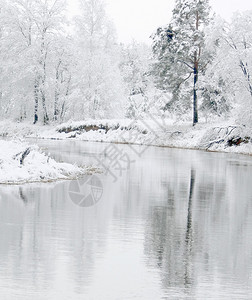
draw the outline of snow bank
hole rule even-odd
[[[228,152],[247,154],[252,154],[252,129],[242,126],[236,125],[226,122],[211,124],[198,124],[192,127],[191,123],[175,123],[170,120],[154,119],[148,120],[108,120],[69,122],[58,126],[54,132],[49,134],[55,138],[63,139],[68,138],[72,138],[85,141],[94,141],[118,143],[126,143],[144,145],[148,145],[180,148],[207,150],[211,151]],[[45,131],[42,136],[46,137]]]
[[[97,131],[100,133],[104,132],[105,133],[118,130],[121,131],[126,130],[124,131],[136,130],[141,133],[144,133],[146,129],[144,125],[143,127],[138,121],[134,121],[127,119],[120,120],[116,119],[111,120],[105,119],[101,119],[103,120],[95,120],[79,121],[75,122],[71,121],[60,125],[56,127],[56,131],[60,133],[64,132],[65,133],[74,132],[78,134],[81,134],[82,132]]]
[[[8,141],[0,140],[0,184],[6,183],[8,184],[30,182],[43,181],[47,181],[59,179],[74,178],[84,173],[85,170],[73,165],[65,163],[59,163],[40,151],[37,146],[31,146],[25,143],[17,141]]]
[[[20,124],[20,129],[14,124],[10,124],[3,126],[0,121],[0,135],[8,131],[9,136],[12,134],[27,137],[50,139],[73,139],[87,141],[134,144],[193,149],[205,150],[223,152],[231,152],[245,154],[252,154],[252,128],[237,125],[230,121],[210,124],[200,123],[194,126],[189,122],[174,122],[174,120],[153,118],[154,119],[142,120],[117,119],[111,120],[88,120],[75,122],[71,121],[60,125],[56,127],[50,126],[29,125],[25,128],[25,123]],[[12,129],[7,130],[7,127]]]

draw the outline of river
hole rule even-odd
[[[252,299],[252,157],[239,155],[188,150],[151,147],[79,142],[74,140],[62,141],[39,140],[35,142],[57,160],[81,164],[96,164],[110,167],[101,174],[89,175],[77,181],[66,181],[38,184],[29,184],[17,186],[0,186],[0,299],[6,300],[91,299],[99,300],[132,299],[156,300],[161,299]]]

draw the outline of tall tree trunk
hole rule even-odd
[[[34,107],[34,120],[33,124],[36,124],[38,120],[38,106],[39,96],[39,92],[38,88],[39,84],[38,80],[36,77],[34,84],[34,102],[35,100]]]
[[[67,86],[65,94],[64,100],[61,106],[60,118],[62,122],[63,121],[64,116],[66,108],[65,109],[66,103],[66,99],[68,98],[70,90],[70,84],[72,79],[70,75],[67,82]]]
[[[49,119],[46,106],[45,84],[46,80],[46,66],[47,54],[47,50],[45,44],[45,40],[46,28],[44,28],[43,31],[42,35],[41,54],[40,64],[42,73],[41,80],[40,91],[42,104],[43,112],[43,117],[44,125],[47,124],[48,124]]]
[[[243,62],[244,61],[240,60],[240,66],[245,77],[247,81],[248,85],[248,90],[249,90],[251,97],[252,95],[252,85],[250,77],[249,69],[248,68],[248,64]]]
[[[44,90],[39,91],[41,92],[41,96],[43,111],[43,117],[44,125],[47,124],[48,124],[49,118],[47,112],[46,103],[46,99],[45,95]]]
[[[46,106],[46,102],[45,89],[45,76],[46,78],[45,71],[45,65],[44,63],[44,67],[43,69],[44,73],[42,78],[41,80],[41,84],[40,89],[41,99],[43,111],[43,121],[44,125],[47,124],[48,124],[49,119]]]
[[[56,68],[55,80],[55,84],[54,99],[54,121],[56,121],[58,120],[59,112],[59,95],[60,97],[59,88],[59,79],[60,75],[59,70],[61,64],[61,60],[59,60],[59,61]]]
[[[193,96],[193,126],[197,124],[198,122],[198,106],[197,91],[197,87],[199,68],[199,63],[200,51],[201,49],[199,48],[199,53],[197,53],[198,51],[195,51],[194,56],[194,77]],[[195,28],[197,32],[199,28],[199,13],[200,12],[196,11],[196,24]],[[197,40],[196,38],[195,43]]]
[[[59,100],[59,96],[58,87],[55,88],[54,104],[54,121],[57,121],[58,120],[59,110],[58,106]]]
[[[194,78],[193,95],[193,125],[197,124],[198,122],[198,106],[197,91],[198,73],[198,65],[197,58],[195,58],[194,67]]]
[[[61,111],[60,116],[61,121],[63,121],[65,112],[65,102],[64,100],[61,107]]]

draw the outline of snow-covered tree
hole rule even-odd
[[[53,69],[52,62],[58,54],[54,51],[57,43],[63,35],[65,21],[64,16],[65,0],[14,0],[10,3],[6,3],[3,12],[4,16],[0,58],[3,63],[5,72],[3,83],[3,91],[4,113],[12,118],[23,119],[27,117],[33,118],[35,124],[41,116],[42,122],[47,123],[52,115],[50,108],[53,99],[49,93],[55,83],[52,79]]]
[[[76,18],[76,43],[77,47],[76,56],[78,60],[77,75],[75,79],[80,92],[80,99],[76,103],[80,118],[90,117],[95,118],[107,117],[113,113],[122,112],[121,106],[122,96],[121,78],[119,68],[119,64],[118,45],[116,44],[115,31],[112,23],[108,18],[105,11],[105,3],[101,0],[81,0],[81,15]]]
[[[240,102],[238,99],[239,109],[239,119],[243,122],[250,123],[251,125],[252,119],[252,80],[251,76],[252,68],[252,11],[248,11],[243,13],[238,13],[234,15],[228,31],[228,35],[226,36],[225,41],[227,48],[229,48],[229,53],[228,57],[226,56],[227,63],[229,63],[233,68],[233,85],[236,89],[235,93],[236,98],[240,99]]]
[[[31,46],[31,37],[32,31],[31,20],[28,18],[24,18],[25,14],[21,7],[21,0],[17,4],[15,0],[11,3],[5,2],[5,3],[1,10],[1,47],[0,56],[2,71],[1,78],[2,100],[2,105],[1,110],[4,115],[22,119],[27,116],[28,111],[31,87],[30,84],[32,76],[31,68],[33,53]]]
[[[150,47],[144,44],[133,41],[127,45],[121,45],[121,50],[120,67],[121,73],[123,77],[125,88],[126,94],[128,98],[126,105],[126,117],[131,118],[138,118],[143,116],[149,109],[150,102],[149,95],[152,88],[152,78],[150,75],[150,63],[151,51]]]
[[[229,92],[230,90],[229,84],[225,76],[221,73],[219,69],[220,65],[218,61],[221,58],[218,55],[220,50],[221,40],[222,40],[226,25],[226,21],[218,16],[214,17],[209,25],[205,30],[205,45],[206,49],[211,56],[211,61],[204,72],[203,76],[201,76],[200,89],[199,89],[201,100],[201,104],[199,109],[205,117],[207,121],[209,118],[218,117],[227,118],[231,110],[232,106],[232,98]]]
[[[252,117],[252,81],[251,77],[252,67],[251,60],[252,62],[252,11],[245,11],[247,12],[233,14],[234,15],[230,24],[222,20],[216,20],[216,31],[218,31],[218,45],[216,48],[216,54],[214,59],[208,69],[208,73],[210,74],[212,81],[213,81],[220,77],[224,84],[224,94],[222,88],[222,92],[228,100],[229,107],[231,105],[235,108],[234,113],[238,119],[244,123],[251,123]]]
[[[34,123],[36,123],[38,118],[38,109],[39,99],[41,99],[42,108],[43,112],[43,120],[46,124],[49,120],[47,105],[47,74],[49,70],[48,62],[50,59],[50,55],[53,55],[55,53],[52,53],[54,43],[57,41],[57,36],[60,35],[63,29],[64,11],[66,5],[64,0],[54,0],[50,1],[46,0],[35,0],[34,3],[35,7],[32,13],[32,18],[35,24],[36,28],[36,57],[37,61],[35,67],[34,92],[35,107],[34,114]]]
[[[198,99],[197,95],[199,74],[203,73],[210,59],[209,54],[205,49],[205,37],[204,30],[205,26],[209,24],[210,18],[210,8],[208,0],[176,0],[171,23],[167,26],[158,29],[153,36],[153,50],[156,60],[154,67],[154,73],[157,79],[157,86],[162,89],[169,90],[173,93],[173,97],[172,102],[176,104],[177,100],[181,98],[184,100],[189,99],[190,94],[193,94],[193,124],[198,123]],[[183,106],[189,107],[191,103],[183,103]]]

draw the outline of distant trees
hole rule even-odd
[[[210,64],[208,66],[205,75],[203,87],[204,87],[204,96],[210,96],[213,103],[219,115],[228,111],[236,120],[245,124],[251,124],[252,118],[252,81],[251,77],[252,67],[251,63],[252,59],[252,11],[246,11],[246,12],[234,14],[230,24],[220,18],[216,18],[210,29],[207,33],[207,39],[208,47],[214,48],[214,54]],[[206,108],[210,103],[205,101],[205,106],[204,108],[207,114],[213,107]]]
[[[52,100],[53,120],[56,121],[64,121],[66,113],[69,107],[69,101],[70,103],[73,91],[73,70],[75,66],[75,61],[73,55],[74,51],[72,43],[72,39],[69,37],[61,36],[56,42],[53,48],[53,54],[54,52],[53,60],[50,62],[52,67],[52,72],[51,83],[52,87],[51,96]]]
[[[158,118],[170,112],[169,117],[177,116],[187,119],[193,105],[193,125],[197,124],[199,111],[208,121],[214,116],[225,118],[231,114],[244,124],[252,124],[252,12],[236,13],[230,24],[219,18],[210,18],[209,0],[176,0],[171,22],[166,26],[157,29],[156,33],[152,36],[153,42],[152,48],[136,42],[125,45],[118,44],[114,27],[106,12],[103,0],[80,0],[80,13],[70,24],[66,16],[66,0],[16,0],[10,1],[0,0],[0,118],[10,118],[21,121],[26,119],[34,123],[60,122],[71,119],[127,117],[132,118],[144,118],[151,115]]]
[[[86,118],[111,117],[115,115],[123,115],[124,95],[123,81],[119,67],[120,51],[116,39],[113,25],[106,15],[103,0],[80,0],[80,15],[76,17],[75,24],[68,25],[66,15],[66,0],[14,0],[10,2],[0,0],[0,59],[1,63],[0,72],[1,79],[0,90],[0,115],[18,120],[33,119],[34,124],[39,121],[45,124],[51,121],[59,122],[71,118],[81,119]]]
[[[214,17],[211,21],[210,25],[205,29],[205,46],[207,50],[211,57],[211,61],[210,61],[201,77],[200,88],[199,87],[200,95],[200,104],[199,109],[204,117],[208,120],[214,117],[218,117],[227,118],[231,112],[232,106],[231,96],[229,93],[230,87],[230,83],[225,75],[221,70],[222,61],[224,64],[225,58],[220,56],[221,45],[221,41],[227,24],[224,20],[219,17]]]
[[[130,44],[121,46],[120,68],[121,74],[123,78],[124,83],[125,93],[127,96],[127,100],[125,105],[126,109],[126,117],[131,118],[139,118],[143,117],[146,112],[149,111],[150,102],[150,89],[153,88],[152,83],[152,79],[150,75],[150,67],[151,49],[144,44],[133,41]]]
[[[77,76],[75,80],[80,92],[81,101],[78,106],[82,115],[81,118],[88,116],[94,118],[108,117],[122,112],[123,90],[119,67],[119,48],[116,42],[115,31],[112,23],[108,18],[105,11],[105,6],[103,0],[81,0],[81,14],[75,20],[75,26],[76,30],[75,41],[77,58]]]
[[[167,103],[165,108],[183,114],[189,109],[191,103],[190,99],[193,98],[193,124],[198,123],[198,107],[207,120],[212,115],[225,117],[231,115],[244,124],[251,124],[252,118],[252,33],[252,11],[234,14],[233,18],[230,24],[218,17],[210,18],[210,12],[209,1],[193,0],[176,0],[172,20],[168,25],[158,29],[153,36],[153,44],[152,48],[155,60],[153,66],[156,87],[161,90],[170,92],[172,96],[171,100]],[[197,104],[200,99],[200,105]]]
[[[48,72],[51,71],[48,64],[50,60],[54,60],[54,55],[57,54],[53,51],[55,48],[55,43],[62,38],[63,26],[64,15],[63,14],[65,6],[66,5],[64,0],[54,0],[50,1],[46,0],[37,0],[33,1],[34,9],[31,14],[31,17],[34,23],[36,36],[35,35],[36,43],[36,59],[35,63],[34,94],[35,105],[34,106],[34,123],[36,123],[38,119],[38,111],[39,99],[41,102],[42,108],[43,120],[44,124],[48,123],[49,119],[47,104],[48,87],[49,83],[47,79]],[[55,109],[54,111],[54,117],[55,115]]]
[[[251,62],[252,58],[252,11],[247,11],[243,13],[238,13],[234,16],[226,34],[224,37],[224,40],[228,46],[230,51],[229,52],[232,57],[234,65],[240,69],[240,73],[239,80],[241,80],[243,88],[246,89],[250,97],[252,97],[252,78],[251,80],[252,64]]]
[[[209,24],[210,18],[210,8],[208,0],[176,0],[171,23],[167,26],[158,29],[156,33],[153,37],[153,52],[157,61],[154,65],[154,71],[157,81],[157,87],[164,89],[168,89],[172,92],[173,96],[172,102],[176,105],[177,100],[183,98],[183,94],[185,95],[184,100],[189,99],[189,95],[193,93],[193,124],[198,123],[198,94],[197,96],[199,74],[204,72],[208,63],[210,58],[205,48],[205,42],[204,27]],[[183,103],[183,106],[188,107],[190,103]]]
[[[4,62],[6,75],[3,79],[5,89],[3,93],[5,114],[10,115],[21,120],[25,118],[33,116],[33,122],[35,123],[41,118],[46,125],[52,116],[51,109],[51,91],[54,87],[55,82],[52,81],[54,70],[53,65],[57,54],[55,51],[58,42],[62,40],[64,34],[65,20],[64,18],[65,0],[13,0],[10,4],[6,4],[2,11],[5,16],[2,33],[2,50],[0,55],[0,59]]]
[[[220,69],[219,71],[229,84],[229,93],[233,95],[234,101],[234,105],[238,106],[237,115],[238,120],[244,124],[251,124],[252,120],[252,42],[252,11],[247,11],[242,13],[238,13],[234,15],[230,24],[226,24],[223,34],[220,40],[220,45],[218,54],[216,58],[220,65]]]

